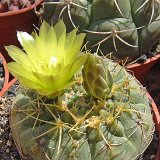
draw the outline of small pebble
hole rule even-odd
[[[154,160],[155,159],[155,155],[150,155],[150,160]]]
[[[10,153],[8,152],[10,151],[8,147],[6,150],[6,153]]]
[[[9,140],[7,142],[7,146],[11,146],[11,144]]]

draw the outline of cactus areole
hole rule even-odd
[[[160,40],[160,0],[61,0],[57,2],[53,0],[49,1],[46,0],[44,4],[43,18],[50,22],[54,22],[58,20],[63,17],[69,31],[78,26],[79,31],[87,33],[86,37],[86,41],[88,49],[95,51],[98,46],[104,55],[110,54],[111,53],[114,58],[123,60],[127,58],[130,62],[138,58],[142,55],[147,53],[153,46],[156,43]]]
[[[135,78],[125,71],[124,67],[117,64],[106,58],[102,58],[94,54],[86,53],[82,53],[79,51],[85,35],[81,34],[76,35],[76,29],[66,35],[65,25],[62,20],[54,27],[53,27],[44,22],[41,27],[39,35],[32,36],[22,32],[18,32],[18,38],[24,48],[23,51],[14,46],[7,47],[8,52],[16,62],[9,63],[8,65],[10,72],[18,78],[22,88],[15,100],[11,111],[10,122],[13,138],[22,156],[30,160],[133,160],[137,159],[144,151],[151,142],[154,129],[154,125],[151,112],[149,101],[143,88]]]

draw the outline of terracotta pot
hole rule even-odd
[[[127,69],[133,72],[134,76],[141,82],[143,82],[144,78],[147,73],[160,59],[160,53],[155,56],[151,58],[149,58],[146,62],[139,64],[141,63],[137,63],[126,66]]]
[[[7,90],[14,84],[17,79],[15,78],[13,78],[9,83],[9,75],[10,75],[6,64],[7,64],[5,59],[1,53],[0,52],[0,57],[2,60],[3,67],[4,69],[4,73],[5,75],[3,87],[1,91],[0,92],[0,97],[2,97]]]
[[[148,92],[147,95],[149,99],[151,102],[151,104],[153,112],[153,116],[155,124],[156,129],[158,132],[158,137],[159,143],[157,151],[156,158],[155,160],[160,160],[160,115],[157,107],[154,101]]]
[[[16,32],[19,31],[25,31],[29,33],[30,33],[33,31],[34,27],[34,25],[37,26],[38,24],[38,18],[35,13],[34,10],[36,8],[44,1],[42,0],[36,0],[34,4],[29,7],[21,9],[17,11],[12,11],[1,13],[0,14],[0,52],[3,53],[5,58],[7,62],[11,61],[11,59],[8,55],[4,47],[4,46],[9,45],[15,45],[20,46],[20,45],[17,39]]]

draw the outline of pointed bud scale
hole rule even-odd
[[[103,98],[107,97],[107,95],[111,92],[111,88],[113,83],[113,79],[111,74],[108,68],[106,68],[101,58],[96,56],[97,55],[88,54],[87,57],[87,59],[83,69],[83,72],[84,86],[87,92],[91,94],[93,96],[97,98]]]

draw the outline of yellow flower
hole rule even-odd
[[[74,82],[74,76],[83,65],[86,59],[86,55],[81,52],[80,51],[85,35],[83,33],[76,35],[78,29],[74,29],[71,33],[66,34],[66,27],[61,19],[54,27],[45,22],[43,22],[41,26],[39,32],[39,36],[36,32],[34,37],[25,32],[17,32],[17,37],[23,48],[23,50],[15,46],[11,45],[6,47],[8,53],[12,58],[16,62],[12,62],[8,64],[9,71],[18,79],[23,86],[35,90],[41,95],[52,97],[56,96],[63,92],[67,88],[71,86]]]

